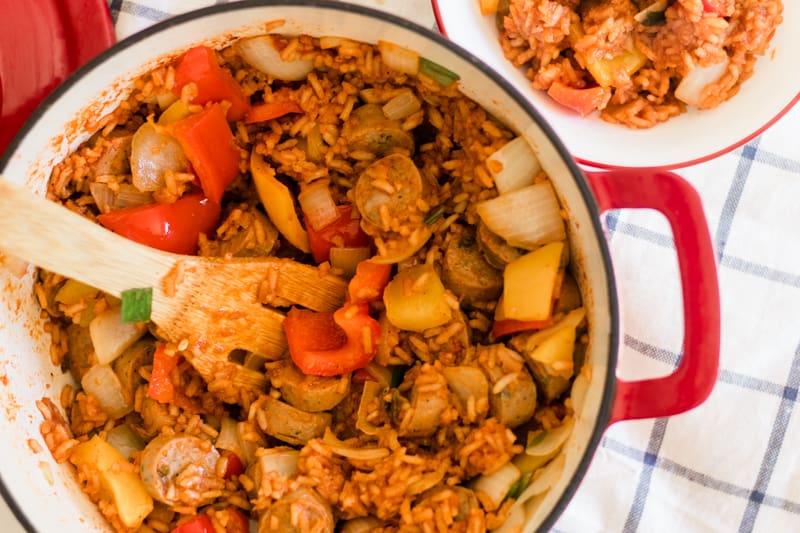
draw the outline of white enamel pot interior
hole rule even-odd
[[[528,508],[525,531],[552,526],[576,489],[605,428],[616,420],[675,413],[702,402],[711,386],[684,396],[683,403],[652,409],[631,408],[632,401],[648,396],[638,388],[615,379],[616,356],[620,337],[616,293],[610,258],[600,221],[600,209],[587,180],[550,129],[524,99],[480,61],[438,35],[402,19],[364,8],[320,1],[262,2],[245,1],[213,7],[175,17],[122,41],[85,66],[49,97],[14,140],[0,166],[3,177],[42,193],[53,165],[90,136],[95,120],[114,108],[131,88],[131,80],[199,43],[220,47],[238,37],[262,33],[266,21],[285,20],[275,33],[343,36],[367,42],[390,41],[412,49],[459,74],[461,89],[516,132],[528,132],[540,153],[569,216],[570,243],[588,310],[590,337],[587,359],[589,372],[583,372],[581,390],[574,393],[577,415],[575,430],[565,449],[565,467],[554,488]],[[108,530],[107,524],[79,488],[70,466],[55,463],[43,444],[39,429],[42,418],[34,403],[43,397],[57,398],[68,377],[49,362],[49,341],[33,291],[33,266],[23,273],[0,267],[0,402],[6,415],[0,418],[0,476],[2,493],[25,528],[42,532],[83,532]],[[614,205],[615,178],[610,175],[592,176],[592,182],[602,190],[600,207],[636,207],[628,200]],[[717,284],[710,254],[711,271],[689,282],[711,284],[714,288],[703,295],[713,301]],[[714,364],[706,364],[705,373],[716,376],[716,355],[712,338],[703,348]],[[703,219],[699,220],[699,250],[711,254]],[[653,179],[682,181],[673,176],[643,176],[645,185]],[[714,323],[702,325],[713,332]]]

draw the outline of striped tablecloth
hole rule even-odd
[[[722,310],[721,367],[718,382],[709,400],[691,412],[669,418],[619,423],[609,429],[576,496],[554,528],[560,532],[769,532],[800,531],[800,423],[797,400],[800,381],[800,158],[800,105],[760,136],[739,149],[710,162],[677,171],[697,188],[702,197],[718,259]],[[682,344],[682,311],[674,247],[666,220],[654,212],[628,210],[609,213],[606,220],[623,311],[624,345],[617,375],[629,379],[666,375],[675,367]],[[205,0],[108,0],[119,39],[172,15],[222,1]],[[403,15],[428,28],[435,26],[429,0],[349,0]]]

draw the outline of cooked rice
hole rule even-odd
[[[700,109],[710,109],[733,97],[752,74],[756,60],[767,51],[771,39],[782,18],[782,0],[720,0],[719,13],[704,11],[704,0],[671,0],[660,21],[657,16],[648,23],[639,22],[633,17],[653,4],[654,0],[601,0],[593,2],[574,0],[510,0],[508,14],[501,15],[500,43],[507,59],[518,67],[523,67],[533,89],[548,91],[555,82],[577,89],[606,86],[608,101],[600,107],[600,119],[634,128],[648,128],[686,111],[688,105],[675,96],[676,86],[696,66],[709,66],[728,58],[729,62],[724,75],[704,88],[697,104]],[[636,71],[630,72],[618,66],[609,69],[610,82],[595,79],[588,67],[589,63],[619,58],[634,47],[647,58]]]
[[[223,420],[235,420],[237,456],[250,467],[229,476],[234,460],[225,452],[208,468],[199,464],[184,465],[172,478],[172,504],[157,503],[142,525],[144,531],[168,532],[200,513],[207,515],[218,532],[240,533],[227,509],[237,509],[249,517],[270,516],[263,528],[282,526],[279,518],[267,512],[301,488],[317,495],[338,521],[369,516],[378,519],[377,531],[476,532],[500,525],[509,506],[493,509],[470,499],[465,512],[463,496],[471,479],[496,471],[521,452],[527,429],[556,427],[568,413],[564,398],[540,406],[527,424],[512,431],[492,413],[488,396],[470,395],[461,402],[454,395],[444,369],[459,366],[482,369],[490,383],[486,394],[505,395],[525,369],[525,361],[491,337],[495,300],[466,305],[450,290],[444,295],[453,317],[442,325],[419,332],[401,331],[385,321],[373,363],[405,372],[399,383],[388,383],[362,410],[375,431],[369,434],[356,430],[363,383],[347,375],[335,379],[330,389],[345,397],[335,407],[323,409],[331,420],[326,432],[294,446],[299,453],[296,472],[288,477],[277,471],[260,471],[267,449],[284,444],[271,431],[266,401],[287,402],[287,377],[270,370],[270,387],[260,395],[236,387],[230,366],[220,365],[207,383],[191,365],[192,338],[163,346],[165,354],[181,358],[168,378],[175,391],[173,402],[152,400],[149,387],[154,378],[152,352],[158,333],[154,328],[144,336],[151,349],[127,375],[114,368],[130,387],[131,413],[116,419],[107,415],[98,399],[79,388],[82,377],[96,361],[87,327],[93,317],[119,302],[98,292],[69,303],[55,301],[66,279],[41,270],[35,287],[52,339],[51,362],[70,371],[77,383],[59,392],[66,420],[52,400],[40,400],[43,440],[57,462],[68,462],[74,448],[95,434],[106,440],[118,425],[126,425],[146,443],[159,436],[187,435],[201,438],[205,453],[224,435]],[[303,83],[279,83],[245,64],[234,45],[218,52],[218,58],[250,97],[270,102],[289,98],[303,110],[262,123],[237,122],[231,129],[241,154],[239,177],[230,184],[223,199],[221,223],[212,234],[199,236],[199,255],[225,257],[276,255],[293,259],[310,259],[291,247],[264,214],[249,171],[249,153],[263,155],[291,191],[316,179],[328,181],[336,204],[353,203],[353,189],[362,171],[380,157],[373,151],[350,145],[344,126],[364,102],[382,105],[402,92],[412,91],[422,107],[404,118],[397,129],[415,134],[414,162],[431,193],[402,212],[380,211],[380,232],[372,235],[377,251],[388,254],[410,243],[423,247],[400,267],[426,262],[440,272],[445,247],[478,221],[475,203],[497,195],[486,159],[514,135],[453,86],[446,88],[426,76],[413,77],[388,70],[375,47],[341,38],[316,39],[303,36],[283,39],[282,57],[310,59],[316,68]],[[98,134],[53,168],[47,196],[94,221],[101,212],[90,185],[102,184],[115,193],[131,185],[131,173],[98,172],[100,161],[108,161],[117,138],[131,135],[143,124],[160,116],[159,102],[175,85],[175,68],[166,65],[137,80],[134,92],[114,111],[96,121]],[[90,464],[76,469],[80,486],[116,531],[128,531],[101,482],[103,473]],[[170,204],[194,186],[192,173],[170,172],[152,200]],[[262,304],[285,309],[290,304],[277,296],[281,271],[271,268],[255,291]],[[291,523],[304,532],[323,527],[308,521],[298,500],[290,506]],[[184,275],[181,262],[163,280],[163,289],[169,297]],[[373,188],[392,195],[399,188],[388,176],[373,182]],[[373,350],[372,332],[365,326],[358,341],[367,353]],[[312,157],[307,150],[309,135],[319,135],[322,153]],[[134,451],[126,465],[137,473],[143,464],[143,451]],[[181,89],[180,99],[190,103],[199,88],[192,82]],[[327,262],[320,265],[320,276],[337,272]],[[236,361],[265,363],[249,353]],[[435,410],[434,425],[424,422],[430,408]],[[383,310],[382,302],[371,303],[375,315]],[[397,148],[394,152],[410,155],[408,148]],[[437,209],[436,219],[423,223]]]

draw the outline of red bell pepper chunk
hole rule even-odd
[[[332,376],[348,373],[364,367],[372,360],[376,352],[381,333],[381,328],[378,322],[369,315],[369,306],[365,303],[348,303],[332,314],[332,319],[322,320],[314,315],[331,315],[330,313],[321,313],[295,308],[288,312],[283,324],[291,357],[300,370],[309,375]],[[340,347],[332,348],[330,338],[340,338],[343,332],[346,340]]]
[[[241,475],[244,471],[244,464],[237,454],[233,452],[228,451],[224,454],[226,457],[226,465],[223,477],[225,479],[229,479]]]
[[[302,109],[295,101],[283,101],[267,102],[251,106],[245,118],[245,122],[248,124],[267,121],[281,117],[290,113],[303,113]]]
[[[596,110],[605,108],[611,97],[611,92],[602,87],[596,87],[584,89],[573,88],[559,82],[554,82],[546,93],[556,102],[577,112],[582,116],[587,116]]]
[[[498,338],[515,333],[543,328],[551,326],[553,323],[552,319],[527,321],[508,319],[503,319],[505,320],[495,321],[492,328],[492,333],[493,337]]]
[[[209,235],[217,228],[220,215],[220,205],[199,193],[192,193],[182,197],[172,204],[158,203],[116,210],[98,216],[98,221],[105,227],[122,236],[142,244],[165,251],[182,254],[195,254],[198,246],[198,238],[201,233]]]
[[[172,529],[170,533],[217,533],[209,516],[205,514],[201,514],[194,517],[180,525]]]
[[[339,219],[316,231],[306,219],[305,224],[313,257],[316,263],[321,263],[329,260],[331,247],[367,247],[371,245],[370,239],[360,227],[360,219],[353,217],[352,207],[348,205],[342,205],[337,207],[340,215]]]
[[[228,119],[232,121],[241,120],[246,114],[250,106],[249,100],[240,86],[229,72],[218,64],[215,51],[205,46],[198,46],[189,50],[183,55],[175,69],[175,83],[174,90],[178,95],[186,84],[194,82],[197,88],[197,96],[190,102],[202,105],[208,102],[217,102],[226,101],[231,104],[227,114]]]
[[[226,526],[226,533],[249,533],[249,519],[243,513],[236,509],[230,508],[226,510],[229,513],[230,517]]]
[[[219,203],[227,186],[234,180],[239,171],[240,155],[221,105],[213,104],[200,112],[170,124],[169,128],[179,142],[199,179],[202,189],[211,200]]]
[[[175,397],[175,388],[172,379],[172,374],[177,367],[180,361],[180,355],[176,353],[171,355],[166,352],[166,343],[158,343],[153,356],[153,367],[147,393],[149,398],[165,403],[170,403],[174,401]]]
[[[725,8],[723,0],[702,0],[703,5],[705,13],[714,14],[720,16],[725,16]]]
[[[366,368],[360,368],[353,373],[351,380],[354,383],[364,383],[368,381],[378,381]]]
[[[384,288],[388,284],[392,268],[390,264],[379,264],[365,259],[357,264],[355,276],[349,282],[348,289],[349,301],[354,303],[376,301],[382,298]]]

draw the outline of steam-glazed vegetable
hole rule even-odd
[[[201,337],[165,338],[144,307],[131,324],[121,321],[120,301],[129,312],[132,295],[169,297],[184,282],[186,262],[180,261],[158,287],[134,287],[119,300],[83,284],[41,270],[36,277],[36,296],[50,320],[51,359],[71,373],[73,386],[41,402],[46,441],[57,460],[75,464],[82,488],[116,532],[223,533],[269,532],[458,531],[515,530],[557,480],[590,377],[586,311],[570,254],[568,214],[547,174],[554,166],[531,143],[459,92],[459,73],[396,43],[364,44],[342,36],[249,35],[219,50],[198,45],[131,84],[133,92],[91,139],[54,169],[47,195],[120,235],[167,252],[264,263],[263,273],[241,294],[242,302],[264,306],[280,326],[269,338],[270,355],[225,345],[224,336],[247,337],[251,312],[229,307],[207,315],[221,342],[212,344]],[[322,285],[341,276],[338,301],[316,288],[315,271]],[[244,370],[260,384],[243,390],[233,376]],[[309,273],[301,288],[294,276],[300,267]],[[64,405],[67,421],[58,418],[56,404]],[[290,302],[288,292],[304,295]]]

